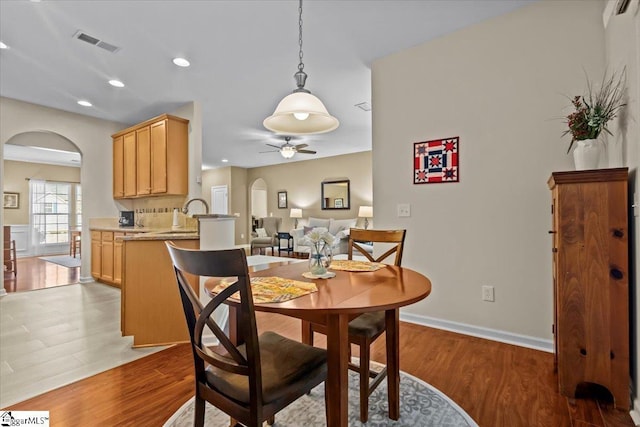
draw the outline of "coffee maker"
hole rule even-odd
[[[120,211],[119,224],[119,226],[124,227],[132,227],[135,225],[134,218],[134,211]]]

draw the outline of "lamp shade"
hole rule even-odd
[[[290,218],[302,218],[302,209],[298,208],[292,208],[290,211]]]
[[[373,217],[373,213],[372,206],[360,206],[358,216],[360,217],[367,218],[371,218]]]
[[[336,129],[339,125],[338,119],[330,115],[321,100],[310,93],[301,91],[292,93],[281,100],[273,114],[265,119],[262,123],[266,128],[276,133],[291,135],[295,135],[316,134],[325,133]],[[294,114],[297,114],[299,118],[308,115],[304,120],[297,119]]]

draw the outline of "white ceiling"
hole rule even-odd
[[[131,124],[171,111],[192,100],[201,104],[203,117],[203,168],[227,166],[252,167],[371,150],[371,114],[353,106],[364,101],[371,102],[370,69],[373,60],[520,7],[533,0],[387,0],[306,0],[303,6],[303,46],[305,70],[309,76],[306,87],[323,101],[331,114],[340,120],[341,126],[331,133],[300,138],[296,143],[307,143],[316,155],[297,154],[290,160],[283,159],[277,152],[259,153],[271,150],[265,143],[280,143],[262,125],[263,119],[272,113],[278,102],[295,88],[293,76],[298,64],[298,3],[292,0],[217,1],[139,0],[50,1],[2,0],[0,4],[0,40],[10,47],[0,51],[0,95],[90,116]],[[78,29],[122,49],[112,53],[73,38]],[[178,68],[170,62],[175,56],[184,56],[192,62],[189,68]],[[114,88],[106,82],[114,78],[124,81],[126,88]],[[94,106],[88,108],[77,105],[79,99],[89,100]],[[446,58],[433,58],[434,66],[446,65]]]

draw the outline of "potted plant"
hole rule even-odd
[[[592,84],[587,77],[587,94],[574,96],[571,101],[574,111],[567,116],[565,121],[568,127],[562,135],[571,134],[572,139],[567,151],[568,154],[575,142],[574,159],[577,170],[592,169],[597,167],[600,149],[598,139],[603,132],[613,135],[607,127],[608,122],[617,116],[620,111],[626,104],[623,100],[626,68],[619,74],[613,73],[610,77],[604,76],[599,90],[595,91]]]

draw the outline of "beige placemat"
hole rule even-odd
[[[352,260],[333,260],[329,268],[334,270],[338,270],[356,272],[360,272],[375,271],[380,269],[386,267],[386,264],[366,261]]]
[[[251,277],[251,289],[254,303],[261,303],[284,302],[310,293],[317,292],[317,288],[315,284],[311,282],[306,282],[272,276],[268,277]],[[219,293],[235,282],[233,278],[222,279],[216,287],[212,289],[212,292]],[[240,297],[238,291],[229,298],[239,301]]]

